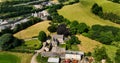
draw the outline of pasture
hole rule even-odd
[[[100,46],[98,47],[104,46],[106,49],[106,51],[109,57],[113,60],[114,60],[115,55],[116,51],[118,48],[114,46],[110,45],[106,45],[102,44],[99,42],[91,39],[82,35],[78,35],[76,36],[80,39],[78,40],[81,40],[81,44],[79,45],[78,46],[80,51],[83,51],[87,53],[88,52],[93,52],[95,50],[93,49],[97,47],[95,46]]]
[[[96,1],[92,0],[82,0],[80,1],[82,2],[71,5],[67,5],[62,8],[63,9],[58,10],[58,12],[60,15],[64,15],[62,16],[72,21],[75,20],[77,20],[79,22],[83,22],[90,26],[97,24],[104,25],[112,26],[119,27],[120,27],[120,25],[118,24],[113,23],[108,20],[101,19],[100,17],[95,15],[91,12],[91,8],[94,3],[95,2],[100,1],[98,0],[97,1],[95,0]],[[119,7],[120,5],[115,3],[116,5],[117,5],[116,10],[117,8],[120,9]],[[103,1],[107,2],[106,1],[107,0],[102,0],[103,4],[105,2]],[[105,10],[103,11],[107,12],[109,11]],[[108,2],[109,2],[111,1],[107,1]],[[112,3],[115,4],[112,2],[110,3]],[[115,11],[118,12],[120,11]],[[104,8],[106,8],[105,6]]]
[[[50,26],[49,22],[50,24],[50,21],[42,21],[44,22],[40,22],[25,29],[20,31],[21,32],[19,32],[13,35],[16,37],[22,39],[28,39],[33,37],[38,36],[39,32],[42,31],[46,32],[47,35],[51,33],[47,30],[48,26]]]

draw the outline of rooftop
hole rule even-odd
[[[49,59],[48,57],[48,62],[51,63],[59,63],[59,58],[55,58],[51,57]]]

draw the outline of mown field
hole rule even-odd
[[[17,53],[13,52],[1,51],[0,54],[0,63],[30,63],[30,60],[32,56],[32,54],[24,53]]]
[[[75,20],[80,21],[78,22],[83,22],[90,26],[95,25],[93,24],[107,25],[111,26],[120,27],[120,25],[118,24],[113,23],[108,20],[104,20],[97,16],[92,13],[91,12],[91,8],[94,2],[97,1],[95,2],[99,2],[99,0],[96,1],[97,0],[93,1],[95,0],[81,0],[81,2],[76,4],[64,6],[62,9],[58,10],[58,12],[59,14],[64,16],[66,18],[72,21]],[[117,9],[117,8],[120,9],[119,7],[120,5],[119,4],[116,6],[112,5]],[[102,0],[103,1],[100,0],[101,2],[106,3],[104,2],[108,2],[110,1]],[[112,2],[111,2],[111,3],[115,4]],[[115,11],[118,12],[120,11]],[[107,8],[106,6],[105,8]],[[107,13],[107,10],[106,11]]]
[[[81,44],[79,45],[78,46],[80,51],[83,51],[87,53],[88,52],[93,52],[95,50],[93,49],[97,47],[95,46],[100,46],[98,47],[104,46],[106,49],[106,51],[109,57],[113,60],[114,60],[115,55],[116,51],[118,48],[114,46],[110,45],[106,45],[102,44],[99,42],[91,39],[82,35],[78,35],[76,36],[80,39],[78,40],[81,40]]]
[[[46,34],[50,34],[48,30],[47,29],[49,25],[49,22],[51,21],[42,21],[44,22],[40,22],[36,24],[25,29],[13,35],[16,37],[22,39],[26,39],[31,38],[35,36],[38,36],[39,32],[42,31],[46,32]]]
[[[81,0],[82,5],[83,5],[88,8],[90,9],[93,4],[96,3],[100,5],[101,6],[102,6],[104,12],[111,12],[120,16],[120,4],[116,3],[106,0]]]

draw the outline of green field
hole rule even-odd
[[[92,5],[94,2],[94,0],[81,0],[81,2],[76,4],[64,6],[62,9],[58,10],[58,12],[59,14],[64,16],[66,18],[72,21],[75,20],[80,21],[78,22],[83,22],[90,26],[95,25],[93,24],[107,25],[111,26],[120,27],[120,25],[118,24],[113,23],[108,20],[104,20],[97,16],[92,13],[91,14],[91,9]],[[103,0],[101,1],[105,3],[107,1],[105,0],[106,1]],[[118,6],[115,8],[118,8],[119,9]],[[118,12],[120,11],[115,11]],[[98,1],[100,0],[96,0]],[[107,2],[109,2],[108,0]],[[119,4],[118,3],[119,6],[120,6]]]
[[[5,51],[1,51],[0,54],[0,63],[30,63],[30,60],[33,54],[25,53],[21,53],[11,52]]]
[[[8,53],[0,52],[0,63],[20,63],[20,58],[19,58],[16,56]]]

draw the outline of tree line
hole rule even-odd
[[[96,2],[92,7],[91,9],[93,14],[94,13],[96,15],[97,15],[101,18],[105,19],[106,20],[110,20],[110,21],[115,23],[120,24],[120,16],[117,15],[111,12],[111,13],[104,12],[106,13],[104,13],[102,8],[103,7],[99,6]]]

